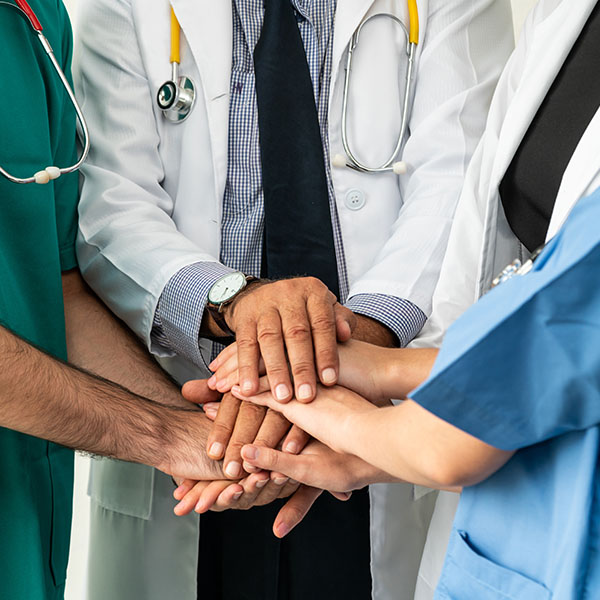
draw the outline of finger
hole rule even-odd
[[[218,414],[219,407],[221,403],[215,402],[213,403],[208,403],[203,405],[203,410],[206,415],[211,421],[215,421]]]
[[[320,381],[325,385],[333,385],[337,382],[339,370],[339,362],[337,346],[336,323],[334,304],[336,303],[335,296],[328,291],[324,296],[314,295],[310,296],[307,301],[307,311],[310,322],[314,349],[314,358]],[[300,401],[304,399],[298,397]]]
[[[270,391],[259,393],[255,395],[247,396],[243,394],[239,386],[234,386],[231,391],[232,395],[241,400],[268,407],[273,409],[274,411],[282,413],[286,410],[287,405],[276,401]]]
[[[335,314],[337,338],[339,342],[345,342],[350,339],[357,325],[358,320],[355,314],[349,309],[337,303],[334,308]]]
[[[291,425],[283,416],[276,412],[268,409],[265,417],[255,438],[251,443],[261,446],[270,447],[277,447],[290,429]],[[244,462],[242,467],[249,473],[253,473],[261,470]],[[250,470],[246,470],[248,466]]]
[[[295,395],[297,399],[307,402],[314,398],[316,391],[316,380],[314,352],[310,323],[305,304],[299,310],[285,310],[282,316],[282,324],[284,332],[284,336],[290,367],[294,381]],[[270,375],[268,371],[267,373],[270,381]]]
[[[311,436],[294,424],[282,443],[282,451],[292,454],[297,454],[302,451],[310,439]]]
[[[273,527],[273,531],[276,537],[282,538],[290,532],[306,515],[316,500],[322,492],[322,490],[306,486],[301,486],[298,490],[288,501],[279,512],[275,520]]]
[[[205,490],[212,482],[207,481],[197,481],[188,491],[174,508],[174,513],[178,516],[182,516],[190,513],[194,508]]]
[[[257,336],[256,322],[252,320],[250,320],[241,324],[236,332],[238,359],[238,369],[240,382],[240,386],[245,394],[253,394],[258,388],[258,367],[260,352]]]
[[[237,347],[236,342],[234,342],[221,351],[215,358],[208,366],[209,369],[214,372],[222,365],[226,362],[233,356],[237,355],[238,350]]]
[[[180,482],[178,486],[173,493],[174,498],[179,501],[193,488],[197,481],[188,479]]]
[[[241,402],[236,398],[230,394],[225,394],[220,404],[217,416],[210,431],[207,442],[207,453],[209,457],[215,460],[220,460],[224,456],[226,448],[229,442],[235,425]]]
[[[214,402],[219,400],[222,394],[208,387],[208,380],[204,379],[199,380],[193,380],[186,382],[182,388],[182,396],[189,401],[198,404],[203,404],[207,402]]]
[[[229,489],[224,490],[216,501],[214,509],[221,510],[225,510],[231,508],[235,508],[239,510],[245,510],[255,505],[258,497],[262,494],[262,492],[269,483],[269,474],[263,471],[249,476],[245,479],[239,482],[244,491],[241,496],[234,496]]]
[[[255,439],[267,412],[265,408],[248,402],[243,402],[240,407],[232,434],[226,449],[224,459],[224,473],[228,478],[235,479],[242,477],[243,473],[241,454],[241,448],[248,443],[252,443]]]
[[[330,492],[332,491],[328,492],[335,498],[341,501],[345,501],[349,500],[352,495],[352,492]]]
[[[243,494],[243,487],[238,483],[233,483],[221,480],[212,482],[204,489],[194,508],[195,512],[202,514],[215,507],[218,499],[225,490],[229,490],[231,501],[234,502],[240,498]]]
[[[292,397],[292,387],[284,343],[280,313],[275,310],[270,310],[261,317],[257,327],[257,334],[259,342],[261,355],[264,363],[270,387],[274,396],[281,402],[289,401]],[[260,389],[258,384],[256,390]]]
[[[273,449],[255,446],[256,445],[246,445],[242,450],[242,458],[251,465],[272,472],[280,473],[297,481],[305,483],[310,474],[311,457],[303,455],[297,455],[287,454]]]

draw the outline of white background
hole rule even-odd
[[[89,500],[86,493],[87,485],[88,459],[77,455],[76,461],[73,530],[71,542],[71,550],[69,563],[67,591],[65,600],[85,600],[85,589],[89,516]],[[522,23],[533,4],[536,0],[512,0],[515,26],[515,32],[519,31]],[[76,8],[77,0],[63,0],[75,22]]]

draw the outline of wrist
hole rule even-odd
[[[228,303],[222,307],[222,312],[224,320],[230,330],[234,332],[236,328],[235,321],[235,309],[239,306],[240,300],[242,300],[253,292],[258,288],[271,282],[270,280],[264,279],[253,278],[248,279],[245,287]]]

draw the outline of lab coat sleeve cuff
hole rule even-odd
[[[169,281],[161,293],[153,321],[152,338],[153,342],[185,358],[198,366],[204,366],[204,361],[201,354],[199,345],[200,327],[210,288],[218,279],[234,270],[216,262],[200,262],[186,266],[175,274]]]
[[[354,312],[374,319],[385,325],[397,336],[400,347],[405,347],[418,333],[422,328],[426,320],[426,316],[416,305],[405,299],[383,294],[357,294],[348,299],[345,306]]]

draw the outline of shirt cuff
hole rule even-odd
[[[354,312],[374,319],[385,325],[397,336],[400,348],[407,346],[422,328],[426,320],[426,316],[418,307],[408,300],[384,294],[358,294],[348,299],[345,306]]]
[[[199,343],[200,329],[203,315],[207,302],[209,290],[218,279],[234,270],[216,262],[199,262],[187,266],[180,270],[169,280],[160,297],[154,317],[151,336],[153,342],[162,346],[189,360],[197,366],[203,366],[204,362],[200,350]]]

